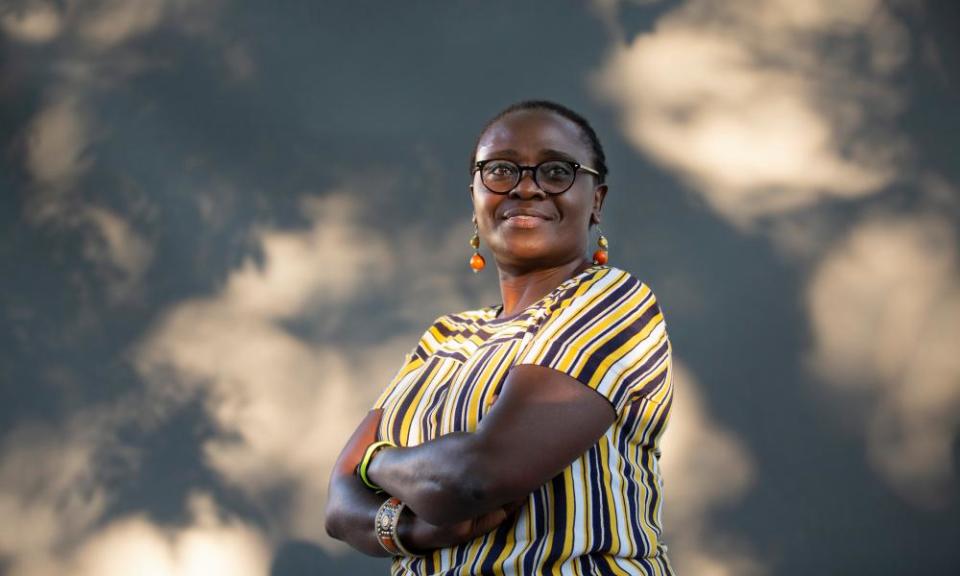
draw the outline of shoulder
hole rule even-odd
[[[457,312],[444,314],[438,317],[431,322],[428,328],[428,332],[433,330],[445,335],[448,332],[474,328],[477,325],[489,317],[492,312],[492,307],[485,307],[476,309],[466,310]]]
[[[598,266],[594,276],[598,279],[603,279],[608,283],[617,283],[634,288],[641,288],[652,292],[649,285],[631,272],[617,267],[609,266]]]
[[[488,317],[491,312],[488,307],[445,314],[437,317],[428,325],[420,339],[416,350],[415,355],[425,358],[432,354],[449,340],[459,340],[465,335],[472,334],[483,319]]]
[[[613,266],[595,266],[587,271],[581,281],[559,295],[555,305],[560,308],[575,307],[583,312],[600,313],[625,307],[644,306],[656,306],[656,298],[650,286],[628,271]]]

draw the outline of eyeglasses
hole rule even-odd
[[[541,190],[549,194],[562,194],[571,188],[575,180],[577,171],[582,170],[599,178],[600,172],[572,161],[562,160],[550,160],[542,162],[534,166],[524,166],[508,160],[489,159],[476,162],[474,173],[479,171],[483,185],[491,192],[498,194],[507,194],[518,185],[522,177],[523,172],[528,170],[532,172],[534,181]]]

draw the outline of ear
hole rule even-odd
[[[600,221],[600,216],[605,198],[608,189],[606,184],[601,184],[595,187],[594,192],[593,205],[591,217],[591,222],[598,225]]]

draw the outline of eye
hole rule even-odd
[[[483,171],[485,175],[497,178],[508,178],[514,176],[518,171],[517,167],[513,163],[506,161],[491,161],[484,166]]]
[[[549,161],[541,165],[540,172],[545,177],[555,180],[561,180],[568,179],[573,173],[573,168],[569,163],[562,161]]]

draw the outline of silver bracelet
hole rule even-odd
[[[397,534],[397,529],[400,517],[405,505],[397,497],[390,497],[378,509],[375,519],[375,533],[378,541],[387,552],[394,556],[416,556],[402,545]]]

